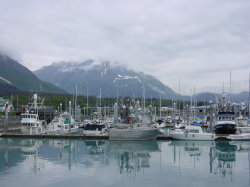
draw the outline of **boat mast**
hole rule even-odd
[[[160,93],[160,120],[161,118],[161,91]]]
[[[248,119],[250,119],[250,72],[249,74],[249,89],[248,102]]]
[[[230,71],[230,84],[229,95],[231,98],[231,68]]]
[[[193,101],[194,107],[193,120],[196,116],[196,103],[197,105],[196,100],[196,90],[194,85],[194,96]]]
[[[143,112],[145,112],[145,106],[146,108],[145,103],[145,85],[143,81]]]
[[[87,112],[86,112],[88,116],[88,81],[87,83]]]
[[[77,107],[77,86],[76,84],[75,95],[75,113],[74,117],[76,120]]]
[[[73,117],[74,115],[74,107],[75,99],[74,101],[75,97],[74,99],[75,89],[73,89],[73,96],[72,100],[73,98],[72,105],[73,105],[71,109],[72,111],[71,112]]]
[[[69,101],[69,113],[71,116],[71,101]]]
[[[38,114],[37,105],[37,94],[35,94],[33,95],[34,99],[34,104],[35,110],[35,114]]]
[[[118,105],[118,80],[117,82],[116,95],[116,102]]]
[[[69,101],[69,109],[70,113],[69,111],[70,116],[69,129],[69,133],[71,133],[71,101]]]
[[[180,93],[180,76],[179,78],[179,89],[178,87],[179,94],[178,101],[179,99],[178,103],[179,117],[180,120],[180,102],[181,98]]]
[[[102,116],[102,89],[100,87],[100,116]]]

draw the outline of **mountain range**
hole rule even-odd
[[[15,60],[8,56],[0,54],[0,94],[9,94],[21,91],[27,92],[31,90],[34,91],[42,91],[47,93],[66,94],[66,93],[71,94],[75,92],[76,84],[78,95],[100,96],[105,97],[123,97],[127,96],[138,97],[143,97],[144,93],[146,98],[158,98],[162,97],[164,99],[181,99],[188,100],[191,98],[187,96],[180,96],[170,88],[151,75],[146,74],[142,72],[136,72],[124,66],[116,64],[113,64],[107,61],[106,62],[98,63],[93,60],[88,60],[80,62],[57,62],[33,72]],[[217,94],[205,92],[196,94],[196,101],[208,101],[213,100]],[[232,98],[234,102],[248,101],[249,93],[247,92],[242,92],[237,94],[232,94]]]
[[[78,94],[86,95],[88,91],[88,95],[96,96],[109,97],[125,96],[138,97],[142,97],[145,92],[145,97],[150,98],[150,97],[157,98],[161,97],[167,99],[178,98],[178,94],[176,93],[170,88],[151,75],[146,74],[141,72],[137,72],[127,68],[127,67],[120,65],[114,65],[107,61],[106,62],[98,63],[93,60],[88,60],[81,62],[58,62],[42,68],[34,72],[38,78],[44,81],[49,82],[63,89],[69,93],[73,93],[77,85]]]
[[[0,93],[11,93],[19,91],[27,91],[27,92],[31,90],[36,92],[42,89],[43,92],[52,93],[66,93],[64,90],[57,87],[50,83],[42,81],[35,76],[34,73],[27,68],[8,56],[0,54]]]
[[[200,93],[196,94],[196,97],[195,97],[197,101],[204,101],[209,102],[210,100],[214,101],[215,97],[219,95],[219,94],[212,93],[206,92],[202,93]],[[231,100],[234,102],[244,102],[248,101],[249,97],[249,93],[245,91],[238,93],[234,94],[236,93],[231,94]]]

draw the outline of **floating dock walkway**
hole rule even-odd
[[[86,139],[84,140],[93,139],[97,140],[99,139],[104,140],[108,140],[109,138],[108,134],[93,135],[75,134],[32,134],[34,135],[27,134],[23,134],[15,132],[9,132],[7,133],[2,133],[1,132],[0,137],[13,138],[35,138],[54,139]],[[162,134],[157,136],[157,140],[174,140],[168,135],[166,135]],[[217,135],[216,141],[217,140],[228,140],[226,137],[226,135]]]

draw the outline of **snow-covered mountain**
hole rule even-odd
[[[161,92],[162,98],[175,98],[178,96],[173,90],[166,86],[154,77],[150,75],[140,72],[136,72],[127,68],[127,67],[119,65],[114,65],[109,62],[98,63],[93,60],[88,60],[81,62],[60,62],[54,63],[48,66],[45,66],[38,70],[34,72],[41,80],[49,82],[63,89],[69,93],[73,93],[73,91],[77,84],[78,94],[85,95],[87,94],[87,86],[88,88],[88,94],[94,96],[99,96],[101,91],[102,97],[116,97],[118,92],[119,97],[123,96],[142,97],[143,95],[143,86],[145,89],[145,96],[150,97],[159,98]]]

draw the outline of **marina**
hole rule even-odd
[[[0,4],[1,13],[0,46],[0,187],[129,187],[250,187],[250,81],[249,62],[250,52],[249,33],[250,1],[219,0],[187,1],[182,0],[174,1],[123,1],[119,0],[69,1],[62,0],[44,1],[21,0],[17,1],[2,0]]]
[[[174,107],[171,116],[168,114],[165,118],[160,111],[160,117],[153,113],[157,111],[149,107],[145,107],[145,102],[140,107],[140,101],[127,97],[116,101],[120,104],[115,103],[110,112],[109,116],[104,115],[102,109],[98,107],[95,113],[96,117],[91,119],[85,119],[81,121],[81,115],[76,113],[77,109],[75,104],[73,109],[70,100],[68,103],[68,110],[64,111],[60,108],[60,112],[58,111],[53,114],[54,118],[50,120],[47,118],[41,118],[39,114],[40,109],[44,108],[43,104],[44,98],[38,96],[38,94],[33,94],[31,104],[20,114],[21,119],[17,116],[12,119],[8,120],[8,105],[6,105],[5,111],[5,115],[0,125],[1,137],[52,138],[103,139],[117,141],[168,140],[208,141],[221,140],[237,140],[246,141],[250,140],[250,125],[242,115],[236,116],[235,112],[239,111],[231,101],[231,96],[222,91],[222,94],[218,95],[214,104],[209,106],[209,110],[203,113],[204,116],[200,116],[192,106],[189,110],[181,110]],[[247,107],[243,113],[247,114]],[[9,128],[9,121],[11,125]],[[75,103],[77,98],[75,97]]]

